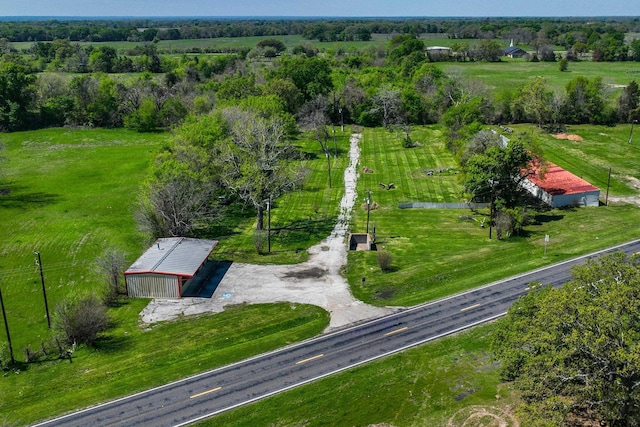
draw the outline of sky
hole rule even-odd
[[[640,16],[640,0],[425,0],[0,0],[0,17],[21,16],[103,17],[134,16],[157,17],[165,16],[206,17],[243,16],[255,17],[262,16],[311,17],[315,16],[328,17],[431,17],[454,16],[458,17],[555,16]]]

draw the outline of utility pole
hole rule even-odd
[[[371,203],[371,196],[372,192],[371,190],[367,190],[367,196],[366,200],[367,206],[367,215],[366,232],[368,235],[369,231],[370,209]]]
[[[0,304],[2,311],[5,327],[8,343],[9,350],[12,364],[15,364],[15,360],[14,357],[13,352],[10,335],[4,304],[1,289],[0,290]]]
[[[605,201],[605,206],[608,206],[608,200],[610,183],[611,175],[611,168],[610,166],[609,170],[607,186]]]
[[[271,240],[270,236],[271,224],[271,195],[267,201],[267,209],[268,217],[267,232],[268,252],[269,254],[271,250]]]
[[[39,268],[40,276],[41,278],[42,288],[44,299],[48,328],[51,329],[51,324],[49,311],[46,292],[45,283],[44,281],[43,270],[40,253],[37,251],[33,251],[33,253],[37,256],[36,260],[36,264]]]
[[[631,144],[632,142],[633,128],[635,123],[637,123],[637,120],[632,120],[631,125],[629,138],[628,143]]]
[[[492,230],[494,214],[495,206],[495,198],[494,187],[497,183],[497,181],[490,179],[489,181],[491,193],[490,196],[490,209],[489,230],[489,238],[491,241],[492,237]]]

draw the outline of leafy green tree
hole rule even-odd
[[[156,130],[160,125],[160,115],[153,100],[146,98],[141,103],[139,107],[129,115],[125,117],[124,122],[125,127],[136,130],[140,132],[148,132]]]
[[[497,41],[493,40],[481,40],[475,47],[471,52],[471,56],[476,60],[488,62],[500,62],[502,54],[502,49]]]
[[[286,111],[291,114],[296,114],[300,107],[304,101],[303,94],[290,79],[274,78],[267,82],[263,89],[264,95],[274,95],[280,98],[284,104]]]
[[[522,222],[518,223],[516,216],[512,215],[508,210],[523,207],[522,202],[526,191],[522,188],[521,183],[525,176],[521,171],[529,166],[534,157],[531,152],[520,139],[513,139],[505,145],[494,138],[486,138],[488,142],[468,148],[476,153],[466,159],[462,165],[464,192],[470,197],[471,201],[490,203],[490,212],[489,225],[494,226],[493,221],[497,218],[503,217],[502,226],[498,229],[497,237],[502,238],[501,231],[513,232],[522,227]],[[520,217],[525,213],[517,212]],[[504,220],[508,215],[509,221]]]
[[[419,40],[415,34],[404,34],[393,37],[389,43],[388,50],[388,55],[389,61],[393,64],[399,64],[406,58],[417,52],[422,58],[426,59],[425,52],[425,46],[423,41]]]
[[[525,114],[525,118],[541,127],[546,123],[550,121],[551,113],[551,104],[553,97],[553,92],[548,89],[547,82],[544,77],[535,77],[529,82],[518,87],[518,95],[514,102],[518,104]]]
[[[216,93],[217,97],[221,100],[239,100],[246,97],[260,94],[260,88],[256,86],[255,79],[255,75],[253,74],[242,75],[241,73],[237,73],[236,75],[226,78],[220,85]]]
[[[564,57],[560,59],[559,64],[559,70],[562,72],[567,72],[568,70],[568,66],[569,60],[565,57]]]
[[[601,425],[616,427],[637,427],[640,423],[640,325],[640,258],[618,252],[606,255],[573,268],[571,280],[558,289],[537,285],[510,308],[505,318],[497,322],[494,333],[492,348],[501,365],[503,378],[514,382],[515,387],[522,392],[526,410],[537,418],[530,425],[543,425],[550,420],[568,421],[599,421]]]
[[[278,54],[285,51],[287,49],[286,48],[285,44],[281,41],[277,39],[265,39],[260,41],[255,45],[259,48],[263,48],[262,49],[269,47],[274,49]]]
[[[629,48],[630,46],[630,54],[629,59],[635,61],[640,61],[640,39],[635,39],[630,42]]]
[[[618,107],[617,112],[619,121],[626,123],[640,119],[640,112],[638,107],[640,106],[640,89],[635,80],[629,83],[623,90],[618,99]]]
[[[603,81],[601,77],[594,77],[592,80],[582,76],[578,76],[571,80],[565,87],[566,93],[565,104],[563,110],[563,114],[564,118],[567,123],[580,123],[603,124],[609,123],[613,113],[607,104],[605,88]]]
[[[330,63],[325,59],[314,57],[310,58],[298,57],[292,58],[285,58],[277,69],[270,74],[270,78],[278,77],[291,80],[302,94],[305,101],[309,101],[319,95],[327,95],[333,88],[333,82],[331,78],[331,71]]]
[[[217,155],[215,148],[219,140],[227,136],[227,127],[218,116],[204,116],[199,119],[189,117],[182,126],[176,129],[172,142],[160,153],[153,166],[150,177],[141,190],[135,215],[139,229],[155,238],[181,236],[195,236],[217,218],[219,211],[216,197],[219,190],[218,172],[214,166],[212,156]]]
[[[26,128],[29,123],[29,114],[34,105],[35,98],[34,85],[36,78],[29,70],[26,66],[11,62],[2,62],[0,65],[0,131],[13,131]]]
[[[117,52],[113,47],[107,46],[102,46],[92,51],[89,56],[89,69],[94,72],[98,72],[111,73],[113,70],[114,64],[117,57]]]

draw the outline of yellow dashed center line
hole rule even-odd
[[[212,389],[190,396],[190,399],[196,398],[211,393],[221,390],[222,387],[219,387]]]
[[[466,311],[477,307],[481,305],[479,304],[475,304],[473,305],[462,309],[459,311]]]
[[[408,329],[408,327],[404,327],[400,328],[390,332],[384,334],[384,336],[387,336],[395,334],[403,331]]]
[[[321,354],[296,362],[296,365],[302,364],[316,359],[320,358],[324,356],[324,354]]]

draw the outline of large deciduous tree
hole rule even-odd
[[[35,93],[33,88],[36,78],[25,65],[9,62],[0,64],[0,131],[12,131],[22,129],[27,126],[29,113],[35,98]]]
[[[571,280],[558,289],[538,287],[523,297],[510,308],[506,317],[497,323],[493,339],[493,349],[502,366],[502,375],[520,389],[531,418],[529,425],[549,425],[550,420],[562,421],[571,418],[575,421],[594,420],[611,427],[635,427],[640,425],[640,292],[640,256],[627,257],[621,251],[588,261],[585,265],[574,267]]]
[[[503,234],[517,234],[526,223],[526,213],[524,209],[523,199],[527,192],[522,188],[521,183],[527,176],[521,172],[528,167],[535,156],[521,140],[525,138],[521,135],[520,139],[513,139],[506,144],[487,139],[467,148],[467,153],[471,155],[462,163],[464,191],[473,202],[490,202],[490,227],[495,218],[501,218],[500,226],[496,229],[497,237],[501,238]]]
[[[291,80],[302,94],[305,101],[311,100],[317,96],[328,94],[333,88],[333,82],[331,78],[331,67],[329,62],[325,59],[315,57],[311,58],[295,57],[294,58],[284,59],[279,67],[271,73],[270,78],[274,78],[287,79]]]
[[[230,136],[220,141],[219,166],[223,185],[244,201],[252,205],[257,210],[257,231],[264,230],[264,212],[267,201],[274,199],[291,190],[301,183],[306,174],[305,170],[296,162],[291,161],[295,154],[295,148],[288,137],[287,126],[283,120],[276,116],[265,117],[252,110],[244,110],[238,107],[230,107],[221,112],[228,126]]]

